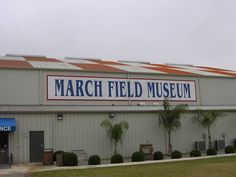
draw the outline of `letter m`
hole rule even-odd
[[[64,80],[55,79],[55,97],[56,95],[57,97],[59,92],[59,96],[64,96]]]

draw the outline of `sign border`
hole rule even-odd
[[[160,102],[164,100],[152,100],[146,99],[140,100],[133,100],[128,98],[124,100],[110,99],[109,100],[105,99],[85,99],[49,99],[48,90],[48,79],[50,76],[65,77],[70,77],[87,78],[109,78],[118,79],[135,80],[139,79],[142,80],[154,80],[171,81],[185,81],[192,82],[194,83],[195,91],[195,100],[168,100],[171,102],[197,102],[197,93],[196,84],[196,80],[188,80],[180,79],[182,80],[172,79],[160,79],[146,78],[134,77],[130,78],[122,77],[108,77],[98,76],[100,77],[92,76],[84,76],[66,75],[47,75],[46,85],[47,97],[47,101],[87,101],[85,102],[92,101],[99,101],[97,102],[106,101],[113,101],[120,102],[124,101],[137,102],[143,102],[141,101],[148,102]]]

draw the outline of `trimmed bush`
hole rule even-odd
[[[132,155],[132,159],[131,157],[132,162],[137,162],[144,161],[144,159],[145,161],[143,152],[134,152]]]
[[[171,157],[173,159],[177,159],[182,158],[182,153],[179,151],[176,150],[172,152]]]
[[[60,150],[56,151],[53,153],[53,160],[56,161],[56,155],[60,153],[64,153],[64,151]]]
[[[201,156],[201,152],[198,150],[192,150],[190,153],[190,157],[200,157]]]
[[[90,156],[88,161],[88,165],[97,165],[101,164],[101,158],[97,155],[94,155]]]
[[[162,160],[164,157],[162,152],[158,151],[156,151],[155,153],[154,151],[154,155],[153,159],[156,160]]]
[[[111,158],[111,163],[123,163],[124,161],[123,156],[119,154],[114,154]]]
[[[232,146],[226,146],[225,149],[225,153],[227,154],[231,153],[235,153],[235,148]]]
[[[76,154],[72,152],[64,152],[63,157],[63,166],[77,166],[78,164],[78,159]]]
[[[213,155],[217,155],[217,151],[215,149],[211,148],[210,148],[208,149],[207,150],[207,154],[208,156]]]

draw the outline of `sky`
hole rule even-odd
[[[44,55],[48,57],[57,57],[62,58],[66,57],[99,58],[111,60],[118,60],[141,61],[156,63],[166,63],[189,64],[205,66],[212,66],[229,69],[236,70],[236,0],[19,0],[0,0],[0,55],[11,54],[21,54]]]

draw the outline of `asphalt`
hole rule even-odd
[[[11,166],[11,168],[5,169],[0,169],[0,177],[25,177],[25,175],[32,172],[58,170],[75,169],[79,169],[98,168],[103,168],[119,166],[129,166],[133,165],[150,164],[162,163],[171,162],[184,161],[188,161],[200,159],[207,159],[212,158],[223,157],[236,156],[236,153],[233,154],[222,154],[214,156],[207,156],[195,157],[193,158],[189,157],[178,159],[168,159],[156,161],[152,160],[140,162],[129,162],[118,164],[109,164],[109,163],[98,165],[85,165],[88,163],[84,162],[82,163],[77,166],[67,167],[59,167],[55,165],[43,165],[40,163],[16,164]]]

